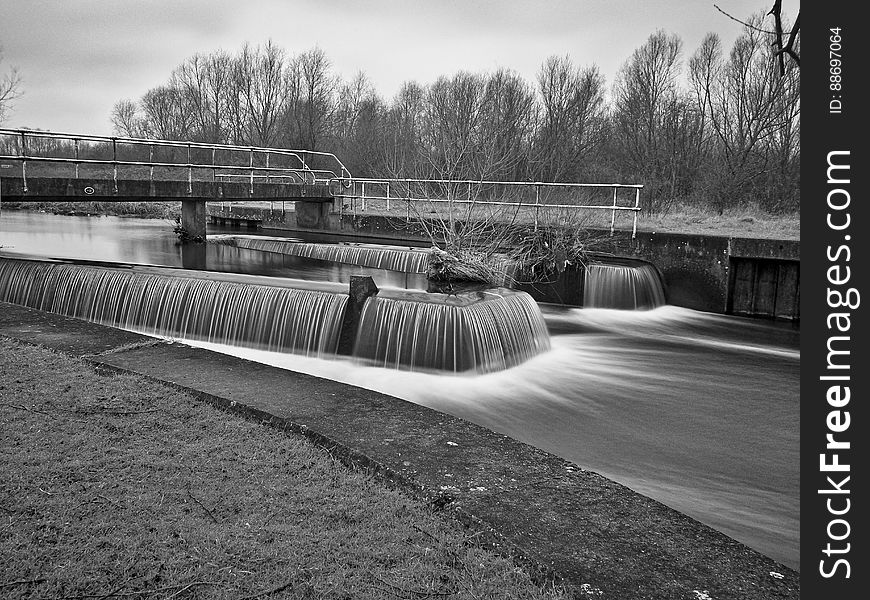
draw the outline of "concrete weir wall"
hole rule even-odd
[[[603,252],[645,260],[653,264],[661,274],[669,304],[709,312],[771,318],[799,322],[799,276],[800,242],[795,240],[761,239],[704,235],[651,232],[638,232],[634,240],[628,232],[619,231],[601,248]],[[326,204],[320,202],[276,203],[269,209],[211,204],[208,210],[213,222],[248,224],[256,222],[265,230],[269,229],[360,237],[383,242],[403,242],[413,245],[427,245],[429,241],[422,229],[406,222],[401,216],[362,215],[327,213]],[[558,285],[571,287],[574,283],[567,281]]]

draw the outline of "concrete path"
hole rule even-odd
[[[799,574],[696,521],[597,474],[505,436],[467,422],[384,394],[179,344],[155,343],[152,338],[0,302],[0,335],[86,358],[99,369],[138,373],[185,390],[228,411],[259,420],[274,427],[303,434],[350,466],[365,469],[389,484],[396,485],[468,525],[489,547],[510,554],[539,580],[553,577],[575,591],[577,598],[700,600],[799,598]]]

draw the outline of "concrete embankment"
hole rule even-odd
[[[554,577],[576,591],[576,596],[622,599],[761,599],[799,597],[799,574],[700,523],[592,472],[507,437],[450,416],[379,393],[179,344],[136,345],[152,338],[0,302],[0,335],[86,358],[100,370],[137,373],[184,390],[223,409],[292,433],[305,435],[350,466],[360,468],[423,499],[469,526],[484,543],[510,554],[540,578]]]
[[[611,254],[641,259],[652,263],[660,271],[669,304],[709,312],[781,319],[796,322],[800,320],[799,286],[800,242],[796,240],[761,239],[743,237],[639,231],[633,239],[630,231],[616,231],[612,237],[605,231],[592,230],[599,239],[595,249]],[[262,228],[264,232],[291,232],[321,236],[334,242],[353,237],[379,242],[427,245],[430,241],[424,230],[412,220],[408,222],[401,216],[329,213],[325,204],[312,205],[320,212],[317,219],[302,219],[301,214],[278,202],[275,209],[213,204],[207,208],[213,223]],[[556,288],[577,287],[571,280],[557,282]]]

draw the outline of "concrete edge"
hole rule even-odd
[[[709,589],[713,598],[799,598],[798,574],[686,516],[589,471],[541,484],[544,489],[535,491],[546,504],[527,505],[528,493],[511,499],[512,490],[498,490],[501,506],[475,505],[469,498],[436,491],[434,486],[421,483],[428,474],[389,465],[307,425],[236,400],[110,362],[112,358],[138,365],[143,351],[166,354],[150,337],[0,302],[0,308],[11,307],[6,319],[0,310],[0,337],[38,346],[85,360],[101,373],[131,373],[183,391],[222,410],[288,433],[301,434],[349,467],[362,470],[389,486],[403,490],[439,511],[443,511],[473,532],[481,545],[513,559],[539,583],[559,582],[578,597],[651,598],[691,598],[686,589]],[[544,546],[551,545],[550,555],[521,531],[512,531],[519,544],[485,520],[511,525],[503,518],[533,513],[522,525],[528,527],[540,510],[566,518],[562,521],[576,524],[578,507],[591,511],[587,523],[574,532],[542,528]],[[432,420],[433,411],[398,399],[325,380],[278,369],[281,381],[294,381],[302,390],[321,385],[333,390],[347,389],[350,400],[388,401],[389,409],[402,408],[405,420],[408,416]],[[558,477],[566,462],[507,437],[506,456],[524,475]],[[188,370],[207,364],[219,367],[250,362],[183,345],[181,356],[195,356],[200,363],[187,365]],[[471,425],[470,441],[478,439],[490,453],[494,448],[492,432]],[[598,512],[603,504],[606,518],[622,518],[615,532],[602,532]],[[620,581],[624,563],[610,564],[616,558],[625,558],[638,572],[624,572],[625,581]],[[432,433],[409,422],[410,436]],[[461,429],[468,422],[448,416],[448,429],[456,422]],[[572,548],[571,556],[559,555],[557,548]],[[458,460],[474,461],[474,456],[464,456]],[[606,592],[593,585],[600,580]],[[558,568],[570,564],[569,573]],[[520,544],[531,543],[529,550]],[[574,500],[574,492],[583,496]],[[90,347],[99,351],[82,351]]]

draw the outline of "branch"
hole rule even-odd
[[[194,496],[188,487],[186,491],[189,497],[198,505],[205,511],[212,521],[213,523],[218,524],[219,522],[212,512],[212,511],[207,508],[201,501]]]
[[[758,32],[772,35],[776,35],[776,31],[765,30],[754,26],[746,22],[739,20],[723,10],[715,4],[713,6],[721,13],[730,19],[750,29],[754,30]]]
[[[4,583],[0,583],[0,588],[11,587],[21,585],[27,585],[41,583],[47,580],[44,578],[36,578],[38,579],[22,580],[12,581]]]

